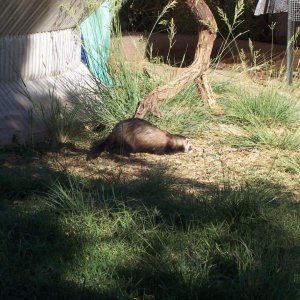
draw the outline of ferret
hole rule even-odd
[[[112,153],[124,154],[127,155],[131,153],[148,153],[161,155],[166,154],[170,154],[178,152],[183,152],[188,153],[192,152],[192,146],[190,142],[186,137],[179,135],[173,135],[166,131],[160,129],[156,126],[142,119],[136,118],[133,118],[124,120],[116,124],[111,133],[103,140],[92,148],[86,159],[88,160],[93,159],[99,156],[99,154],[105,151]]]

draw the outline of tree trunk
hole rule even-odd
[[[211,53],[217,31],[217,25],[212,13],[204,0],[183,0],[193,13],[199,23],[199,36],[194,61],[190,67],[186,68],[177,78],[165,85],[157,88],[143,98],[136,112],[135,117],[139,118],[143,118],[148,111],[150,111],[155,115],[160,116],[160,112],[159,108],[162,103],[169,98],[173,97],[186,87],[190,83],[194,81],[197,84],[198,90],[201,95],[203,100],[207,102],[210,107],[212,107],[216,104],[211,90],[207,80],[206,73],[209,67]]]

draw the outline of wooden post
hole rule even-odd
[[[199,33],[198,42],[193,63],[176,78],[167,84],[157,88],[143,98],[136,112],[135,117],[139,118],[143,118],[148,111],[157,116],[160,116],[160,110],[159,108],[162,103],[168,99],[173,97],[186,87],[190,83],[194,81],[197,84],[198,90],[201,95],[203,100],[212,108],[215,104],[215,100],[212,92],[207,80],[206,73],[209,67],[211,53],[216,36],[217,30],[217,25],[214,16],[204,0],[181,0],[185,2],[196,18],[199,23]]]

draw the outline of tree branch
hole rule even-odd
[[[203,99],[211,107],[215,106],[215,101],[206,77],[206,73],[209,67],[212,48],[216,37],[217,29],[217,24],[211,11],[204,0],[183,0],[191,10],[199,24],[198,42],[193,63],[176,78],[167,84],[157,88],[147,95],[142,99],[136,112],[135,117],[139,118],[143,118],[147,112],[151,111],[155,115],[160,116],[160,112],[159,108],[162,103],[168,99],[173,97],[186,87],[191,82],[195,81]]]

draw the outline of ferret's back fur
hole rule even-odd
[[[178,152],[187,152],[191,151],[191,145],[185,137],[178,135],[174,135],[160,129],[154,125],[142,119],[136,118],[132,118],[120,122],[116,124],[109,136],[98,144],[94,146],[87,158],[90,159],[96,158],[102,151],[114,152],[120,154],[136,153],[143,152],[157,154],[168,154]]]

